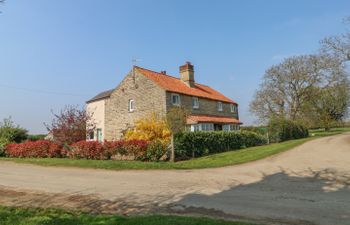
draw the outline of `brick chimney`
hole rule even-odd
[[[181,66],[180,67],[180,78],[184,83],[190,87],[194,87],[194,67],[190,62],[186,62],[186,64]]]

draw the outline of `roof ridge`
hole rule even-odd
[[[155,73],[159,74],[160,75],[167,76],[171,78],[177,79],[178,80],[182,80],[178,77],[176,77],[172,75],[166,74],[161,73],[153,70],[138,66],[134,66],[137,68],[149,71]],[[210,87],[210,86],[200,83],[195,82],[195,84],[201,85],[203,86]]]
[[[134,66],[137,68],[150,71],[150,72],[157,73],[157,74],[167,76],[172,78],[177,79],[179,80],[180,78],[167,74],[164,74],[153,70],[137,66]]]

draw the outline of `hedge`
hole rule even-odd
[[[280,142],[284,141],[289,140],[304,138],[309,136],[309,132],[307,127],[302,123],[297,121],[294,121],[283,118],[274,118],[269,121],[269,134],[270,138],[269,138],[271,142]]]
[[[55,158],[64,156],[65,154],[64,150],[58,145],[50,141],[46,140],[41,140],[39,141],[28,141],[21,143],[14,143],[6,145],[5,150],[5,154],[10,157],[15,157],[22,158],[26,157],[35,158]]]
[[[176,158],[181,159],[199,157],[222,152],[230,151],[253,146],[263,145],[267,143],[267,141],[265,137],[254,132],[244,131],[237,132],[215,131],[210,132],[204,131],[198,131],[194,132],[183,132],[175,135],[175,154]]]
[[[16,143],[6,144],[3,153],[0,150],[0,156],[4,155],[9,157],[26,158],[57,158],[66,157],[78,159],[93,159],[98,160],[111,159],[112,157],[117,155],[122,156],[130,156],[136,160],[147,161],[157,161],[166,156],[167,148],[164,144],[155,142],[154,144],[144,140],[130,140],[106,141],[101,143],[96,141],[80,141],[70,145],[61,146],[49,140],[40,140],[38,141],[28,141],[21,143]]]

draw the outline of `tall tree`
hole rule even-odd
[[[326,38],[321,41],[322,46],[321,51],[325,54],[333,56],[338,58],[342,61],[350,61],[350,33],[348,30],[348,32],[335,36],[331,36]],[[349,25],[350,25],[350,16],[344,19],[344,24]]]
[[[310,102],[309,114],[305,116],[313,123],[312,125],[316,127],[324,127],[326,131],[330,129],[331,126],[337,124],[347,117],[349,109],[350,101],[350,89],[349,81],[345,79],[344,81],[333,84],[323,88],[314,88],[314,94]]]
[[[253,100],[250,105],[250,110],[262,121],[266,121],[273,117],[282,117],[294,120],[304,118],[306,114],[310,114],[310,101],[315,98],[315,88],[325,88],[330,87],[336,83],[340,83],[347,80],[345,68],[337,58],[326,55],[303,55],[285,59],[283,62],[268,69],[263,77],[263,81]]]

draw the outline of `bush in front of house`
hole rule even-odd
[[[223,152],[235,150],[247,147],[249,147],[267,144],[267,141],[265,137],[254,132],[245,131],[237,132],[214,131],[210,132],[202,131],[195,132],[186,132],[178,133],[175,137],[175,154],[178,159],[182,159],[198,157]]]
[[[69,150],[67,152],[67,156],[71,158],[80,159],[97,159],[101,160],[107,158],[105,149],[101,143],[97,141],[79,141],[69,146]]]
[[[129,141],[138,140],[144,140],[150,142],[156,141],[157,142],[161,142],[165,144],[169,144],[170,140],[171,133],[168,127],[166,120],[161,116],[155,113],[152,113],[136,121],[135,122],[135,127],[126,131],[124,138],[126,140],[131,140]]]
[[[10,157],[25,158],[23,157],[34,158],[53,158],[65,156],[62,153],[62,148],[58,145],[53,142],[45,140],[41,140],[39,141],[28,141],[21,143],[14,143],[6,145],[5,150],[5,154]]]
[[[308,137],[309,133],[308,129],[303,123],[296,121],[289,120],[284,118],[274,118],[269,121],[269,138],[271,142],[280,142],[288,140],[303,138]]]
[[[146,153],[148,146],[149,142],[145,140],[121,140],[117,141],[105,141],[104,144],[103,143],[106,153],[109,157],[110,158],[114,156],[128,156],[133,158],[137,160],[146,160]]]
[[[167,159],[168,144],[166,144],[160,141],[152,141],[154,142],[150,142],[147,148],[145,159],[145,160],[150,161],[163,161]]]
[[[110,158],[114,156],[130,156],[138,160],[143,160],[145,156],[148,144],[148,142],[144,140],[120,140],[118,141],[105,141],[103,145],[108,156]]]

